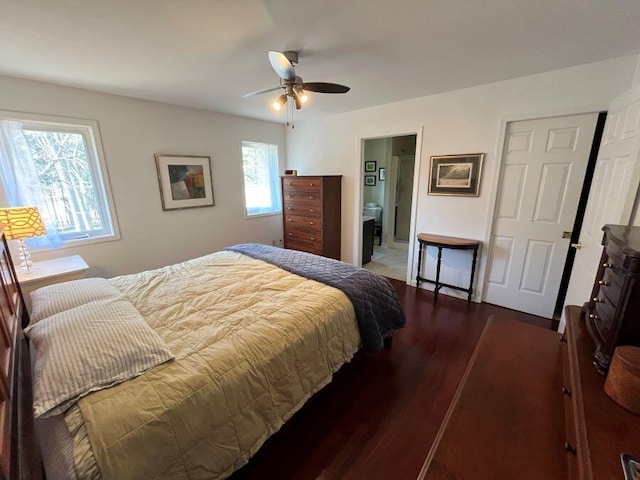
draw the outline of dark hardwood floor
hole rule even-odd
[[[407,318],[406,327],[395,333],[392,350],[374,354],[358,353],[352,361],[337,372],[332,382],[307,402],[305,406],[273,436],[269,439],[247,465],[232,475],[231,480],[265,479],[326,480],[415,480],[432,444],[488,317],[494,315],[535,324],[542,327],[555,329],[557,322],[487,304],[476,304],[442,295],[434,305],[432,293],[406,286],[404,282],[391,280],[404,307]]]

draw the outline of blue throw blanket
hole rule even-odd
[[[231,246],[225,249],[243,254],[253,258],[265,261],[290,272],[328,285],[339,289],[347,295],[354,307],[364,348],[368,351],[378,351],[382,349],[384,339],[391,336],[394,330],[404,327],[406,319],[396,293],[389,281],[382,276],[344,262],[307,253],[259,244],[248,243]]]

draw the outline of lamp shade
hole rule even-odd
[[[47,232],[37,207],[15,207],[13,208],[0,208],[0,223],[2,224],[6,238],[10,240],[15,239],[27,238],[45,235]]]

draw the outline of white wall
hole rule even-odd
[[[360,151],[362,138],[377,137],[422,130],[422,149],[416,153],[417,187],[416,233],[427,232],[484,240],[476,289],[482,286],[490,227],[498,179],[501,144],[506,121],[605,110],[608,102],[630,86],[634,74],[636,56],[629,56],[501,82],[298,123],[295,130],[287,133],[287,166],[308,174],[343,174],[342,239],[342,260],[357,263],[358,231],[354,226],[361,199]],[[479,197],[427,196],[429,156],[434,155],[486,152]],[[469,258],[461,251],[444,256],[442,280],[448,283],[468,285]],[[429,257],[428,269],[435,264]],[[415,278],[415,272],[410,272],[410,278]]]
[[[281,215],[245,220],[242,199],[241,139],[277,143],[284,168],[285,148],[285,133],[283,125],[239,117],[180,107],[0,76],[0,109],[98,120],[120,229],[121,240],[34,254],[35,260],[79,253],[90,266],[89,276],[110,276],[159,267],[215,251],[235,243],[252,241],[270,243],[281,238]],[[154,153],[206,155],[211,156],[215,207],[168,211],[162,211],[154,157]]]
[[[376,168],[374,172],[363,172],[362,180],[363,190],[363,205],[369,203],[373,203],[378,206],[382,206],[384,202],[384,191],[385,183],[379,181],[379,177],[378,172],[380,168],[385,168],[391,152],[391,143],[390,139],[381,138],[368,140],[364,143],[364,161],[376,161]],[[364,176],[376,176],[376,186],[364,186]]]

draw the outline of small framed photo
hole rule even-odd
[[[375,186],[376,184],[376,176],[374,175],[366,175],[364,178],[365,181],[364,182],[365,186]]]
[[[376,161],[365,161],[365,165],[364,163],[365,168],[365,172],[376,172],[376,165],[377,165]]]
[[[214,206],[214,201],[210,157],[206,156],[155,154],[156,165],[163,210],[168,210]]]
[[[436,156],[431,157],[430,177],[428,195],[479,196],[479,190],[484,153]]]
[[[386,171],[385,168],[380,168],[379,171],[379,180],[381,181],[385,181],[385,175]]]

